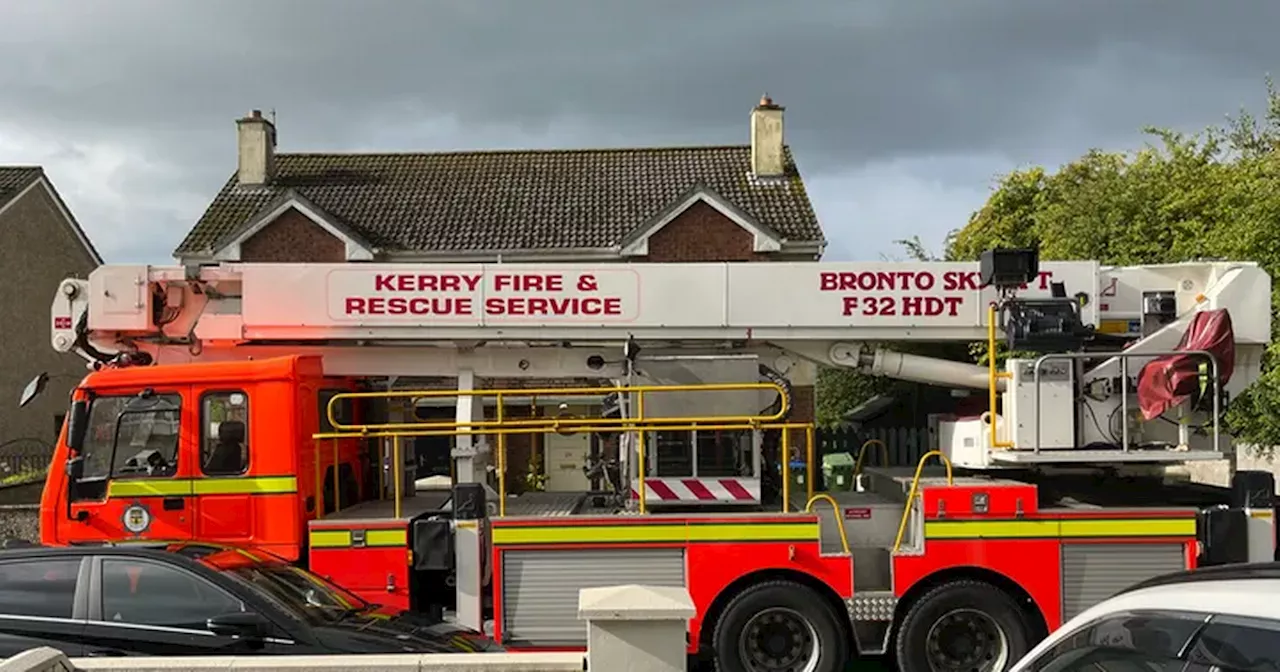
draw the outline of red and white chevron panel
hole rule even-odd
[[[717,504],[733,503],[746,504],[758,503],[760,499],[760,479],[732,477],[734,478],[646,478],[646,503]],[[633,480],[631,498],[634,500],[639,499],[638,482]]]

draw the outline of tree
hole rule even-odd
[[[1190,136],[1163,129],[1146,128],[1153,141],[1137,152],[1121,153],[1092,150],[1051,174],[1040,167],[1017,171],[1002,177],[985,205],[971,217],[967,225],[950,236],[944,256],[950,260],[975,260],[981,251],[992,247],[1038,245],[1042,258],[1060,260],[1095,259],[1107,264],[1151,264],[1216,257],[1257,262],[1274,278],[1280,278],[1280,128],[1280,96],[1268,80],[1267,112],[1260,121],[1244,111],[1224,125]],[[1280,292],[1272,292],[1273,341],[1264,360],[1262,377],[1230,403],[1225,420],[1237,439],[1259,446],[1280,445],[1280,349],[1274,336],[1280,329]]]

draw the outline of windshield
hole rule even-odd
[[[353,615],[373,610],[375,606],[314,574],[287,564],[248,564],[220,569],[223,573],[249,585],[295,617],[312,624],[330,624]]]
[[[106,395],[95,398],[89,407],[88,426],[81,450],[85,463],[82,480],[108,478],[171,476],[176,468],[181,409],[180,395],[168,393],[142,397],[135,395]]]

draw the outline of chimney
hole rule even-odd
[[[247,117],[237,120],[238,138],[238,181],[240,185],[259,186],[269,183],[275,175],[275,159],[276,132],[274,124],[262,116],[262,111],[254,109]]]
[[[784,164],[783,107],[775,104],[767,94],[762,97],[758,106],[753,109],[750,121],[752,173],[757,177],[781,177],[785,171]]]

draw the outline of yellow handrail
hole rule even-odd
[[[998,439],[997,422],[997,407],[998,399],[997,380],[1002,379],[1011,379],[1012,375],[1009,371],[997,371],[996,355],[997,306],[993,301],[988,308],[988,353],[989,420],[991,427],[991,448],[1014,448],[1014,441],[1002,441]]]
[[[782,509],[783,513],[790,513],[790,482],[792,478],[789,433],[788,429],[781,431],[779,452],[780,454],[781,471],[783,475],[782,484]]]
[[[323,480],[321,462],[321,444],[322,438],[316,437],[313,441],[314,485],[315,489],[316,509],[315,508],[316,518],[322,518],[324,515],[324,508]]]
[[[505,516],[506,485],[505,478],[506,454],[505,435],[545,433],[551,428],[525,426],[510,428],[488,426],[471,429],[461,429],[452,425],[465,423],[417,423],[419,429],[395,431],[351,432],[318,432],[311,436],[317,443],[317,461],[319,456],[318,441],[325,439],[358,438],[392,438],[396,454],[396,511],[400,510],[402,495],[399,489],[401,479],[399,458],[400,440],[407,437],[468,435],[472,436],[495,435],[499,437],[496,457],[498,464],[499,516]],[[745,422],[712,424],[656,425],[634,421],[624,425],[591,428],[591,431],[602,433],[621,433],[636,431],[641,441],[636,451],[639,464],[638,492],[640,496],[639,513],[647,513],[645,500],[646,454],[644,435],[647,431],[732,430],[781,430],[785,438],[788,430],[805,429],[808,446],[807,456],[812,459],[814,430],[812,423],[763,423]],[[783,473],[789,478],[789,454],[784,463],[787,468]],[[783,481],[783,492],[789,494],[788,480]],[[784,511],[789,511],[789,501],[784,497]],[[578,427],[573,423],[564,423],[569,427]]]
[[[647,513],[647,457],[646,434],[643,429],[638,429],[636,433],[638,444],[636,454],[638,462],[638,480],[637,484],[638,500],[638,509],[641,514]],[[644,414],[644,395],[637,395],[636,404],[637,408],[636,415],[642,418]],[[629,473],[625,480],[629,480]]]
[[[888,466],[889,460],[887,446],[884,441],[877,439],[869,439],[862,444],[856,461],[852,475],[856,478],[861,472],[867,450],[872,444],[878,444],[881,449],[881,454],[883,466]]]
[[[394,517],[398,519],[402,516],[403,493],[403,466],[402,462],[403,458],[402,452],[401,439],[397,437],[393,439],[392,453],[393,467],[392,469],[394,481],[393,486],[394,498],[393,507]]]
[[[507,454],[506,435],[498,434],[496,444],[497,477],[499,498],[498,507],[499,517],[504,517],[506,508],[506,460]],[[498,394],[496,398],[497,405],[495,415],[500,425],[504,419],[504,398],[502,394]]]
[[[371,438],[445,436],[483,436],[540,434],[559,429],[566,431],[589,431],[595,433],[621,433],[637,431],[744,430],[756,430],[803,429],[810,425],[806,423],[765,423],[743,422],[671,424],[654,424],[648,421],[632,421],[625,424],[602,427],[580,424],[575,421],[563,421],[556,426],[536,427],[524,426],[509,428],[486,426],[469,429],[452,428],[454,423],[422,423],[413,429],[371,431],[367,432],[318,432],[311,435],[315,439],[344,438]],[[464,426],[469,423],[458,423]]]
[[[828,493],[818,493],[813,495],[809,498],[805,508],[805,513],[811,513],[813,504],[820,500],[828,502],[833,508],[833,514],[835,517],[835,523],[839,532],[843,550],[846,555],[851,555],[850,545],[848,541],[847,534],[841,519],[841,512],[838,504]]]
[[[385,499],[386,489],[386,479],[385,466],[387,458],[387,442],[380,439],[377,441],[378,449],[378,462],[376,467],[378,478],[378,500],[381,501]]]
[[[333,439],[331,442],[332,447],[333,465],[334,508],[335,513],[341,510],[342,506],[342,501],[340,487],[340,463],[339,444],[337,439]]]
[[[935,450],[924,454],[919,461],[915,472],[893,548],[891,553],[896,554],[900,547],[908,523],[913,502],[918,493],[918,487],[924,465],[928,458],[934,456],[938,457],[945,467],[946,472],[947,486],[953,485],[953,479],[952,466],[948,458],[940,451]]]
[[[344,424],[338,421],[336,414],[337,404],[349,399],[407,399],[412,401],[435,398],[500,398],[550,396],[571,397],[601,397],[612,394],[636,395],[638,409],[644,406],[638,401],[650,393],[750,391],[770,390],[778,393],[781,400],[778,411],[773,414],[647,418],[638,410],[635,418],[579,418],[571,420],[556,418],[539,418],[498,420],[475,420],[433,423],[440,427],[533,427],[553,430],[568,426],[583,430],[599,431],[606,427],[642,421],[656,425],[674,424],[731,422],[736,423],[765,423],[782,421],[790,410],[791,401],[784,386],[770,382],[684,385],[669,385],[529,389],[380,391],[374,392],[344,392],[331,396],[326,409],[332,427],[335,431],[363,433],[417,428],[421,423]]]
[[[815,428],[811,425],[805,426],[806,454],[806,496],[811,499],[814,495],[815,467],[814,468]]]

